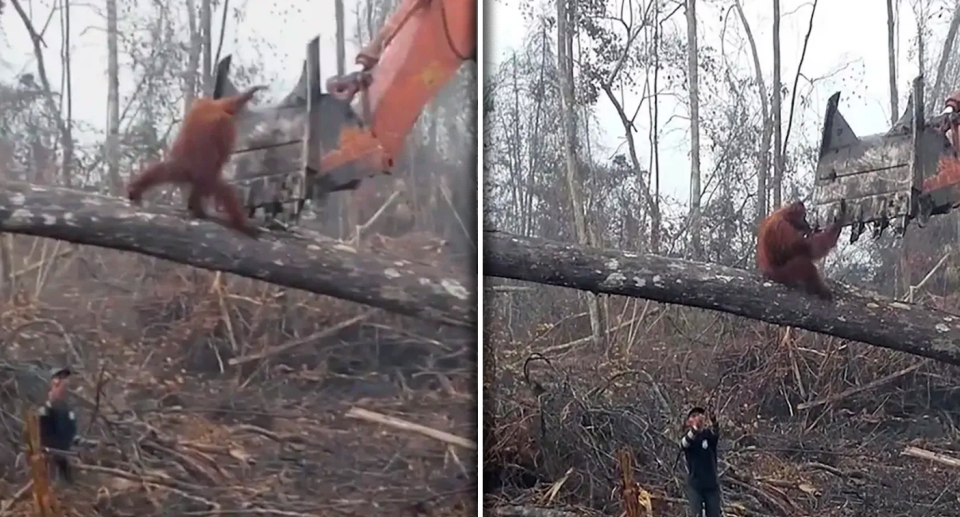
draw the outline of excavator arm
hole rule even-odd
[[[328,93],[353,104],[365,126],[361,128],[351,125],[344,126],[340,134],[339,144],[325,153],[321,162],[320,175],[361,160],[368,167],[379,167],[384,172],[389,172],[397,155],[402,151],[406,138],[425,106],[457,72],[464,61],[476,59],[477,35],[477,0],[402,0],[399,6],[387,19],[380,31],[355,59],[362,70],[340,77],[331,77],[326,84]]]
[[[476,59],[478,0],[403,0],[367,46],[355,58],[361,69],[352,73],[327,79],[325,93],[321,84],[319,36],[309,42],[300,79],[292,91],[275,105],[249,106],[236,116],[238,142],[226,175],[239,190],[250,215],[285,224],[297,222],[306,200],[320,202],[330,193],[357,189],[365,178],[391,172],[395,159],[402,151],[406,139],[425,106],[457,72],[464,61]],[[237,89],[228,78],[231,56],[226,56],[217,66],[212,96],[216,98],[236,93]]]

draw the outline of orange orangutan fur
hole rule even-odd
[[[252,98],[255,93],[266,87],[258,86],[236,95],[220,99],[206,98],[197,99],[190,108],[174,141],[164,159],[149,165],[128,186],[128,198],[139,205],[145,192],[162,184],[175,184],[187,186],[189,190],[187,202],[188,209],[196,218],[207,218],[202,202],[207,198],[213,198],[218,207],[226,213],[229,226],[252,237],[258,233],[248,222],[238,193],[222,176],[223,169],[234,149],[237,137],[234,117]]]
[[[798,201],[784,206],[767,216],[760,224],[758,229],[757,258],[758,266],[765,278],[793,288],[798,288],[826,299],[832,299],[832,294],[820,275],[815,262],[828,254],[837,244],[842,226],[834,223],[823,231],[813,232],[806,220],[806,210],[804,204]]]

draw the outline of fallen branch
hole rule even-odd
[[[901,453],[901,456],[905,456],[928,460],[943,465],[955,468],[960,468],[960,459],[954,458],[946,455],[940,454],[927,450],[911,446],[907,446]]]
[[[19,489],[13,496],[0,502],[0,517],[3,517],[9,514],[12,507],[25,498],[26,494],[29,493],[33,486],[33,481],[29,480],[26,484]]]
[[[353,237],[347,241],[358,245],[361,239],[361,234],[367,230],[386,210],[400,194],[400,190],[396,190],[391,195],[371,217],[364,223],[358,226],[357,224]]]
[[[582,247],[541,239],[489,231],[484,234],[484,275],[573,288],[587,291],[628,296],[725,312],[775,324],[791,326],[912,354],[960,366],[960,316],[930,308],[889,299],[835,284],[836,299],[829,303],[765,281],[757,273],[727,267],[645,254]]]
[[[450,325],[475,328],[477,319],[474,282],[463,276],[438,274],[439,267],[416,263],[372,252],[363,252],[337,241],[319,242],[266,232],[257,240],[249,239],[214,222],[185,219],[184,212],[156,207],[149,212],[138,211],[124,200],[80,191],[3,181],[0,185],[0,231],[48,238],[138,253],[210,270],[227,272],[284,286],[340,298]]]
[[[340,331],[364,320],[370,317],[375,311],[368,311],[362,314],[325,329],[299,339],[294,340],[249,355],[233,358],[228,361],[229,365],[234,366],[265,358],[282,353],[297,347],[334,335]]]
[[[345,416],[349,418],[354,418],[384,425],[398,429],[415,432],[434,439],[453,445],[459,446],[464,448],[476,450],[478,445],[474,442],[446,432],[434,429],[404,420],[379,413],[355,407],[349,410]]]
[[[804,410],[839,401],[847,397],[876,388],[917,370],[926,363],[924,362],[919,362],[891,374],[863,385],[849,388],[839,393],[822,398],[814,401],[801,403],[797,405],[797,410]]]

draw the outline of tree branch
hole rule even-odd
[[[927,102],[931,104],[929,107],[931,111],[940,111],[941,106],[934,103],[942,103],[947,95],[943,93],[943,84],[944,84],[947,65],[953,55],[953,49],[960,26],[960,4],[957,4],[954,8],[951,18],[950,24],[943,44],[932,91],[932,94]]]
[[[808,29],[805,35],[800,58],[791,93],[790,111],[789,112],[787,128],[781,146],[782,149],[786,149],[789,138],[792,128],[794,117],[798,85],[809,42],[814,25],[814,18],[818,3],[818,0],[813,0],[811,13],[808,24]],[[774,85],[779,88],[781,85]]]
[[[63,148],[63,154],[61,168],[62,181],[69,183],[73,181],[71,177],[73,157],[73,139],[70,125],[65,121],[60,110],[57,106],[49,78],[47,74],[42,47],[46,44],[31,22],[29,16],[18,0],[10,0],[31,39],[34,56],[37,61],[37,70],[43,95],[42,96],[46,108],[49,112],[49,116],[53,118],[60,134],[60,144]]]
[[[444,275],[436,266],[416,263],[372,252],[362,251],[334,240],[324,242],[263,232],[259,240],[252,240],[214,222],[185,219],[185,212],[156,207],[147,212],[139,211],[121,199],[65,189],[2,181],[0,185],[0,231],[52,238],[70,242],[134,252],[211,270],[223,271],[284,286],[336,297],[450,325],[475,328],[477,323],[475,282],[467,280],[464,272]]]
[[[566,287],[595,292],[628,296],[725,312],[774,324],[791,326],[960,365],[960,316],[917,305],[896,301],[835,284],[836,300],[828,303],[765,281],[755,273],[726,267],[652,255],[578,247],[573,245],[504,233],[487,231],[484,235],[484,275]]]

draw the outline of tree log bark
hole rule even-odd
[[[334,240],[324,242],[264,232],[258,240],[253,240],[214,222],[188,219],[185,211],[152,207],[149,212],[141,211],[121,199],[72,190],[3,181],[0,185],[0,231],[52,238],[70,242],[134,252],[210,270],[223,271],[280,285],[326,295],[455,326],[475,328],[477,324],[475,284],[456,274],[444,275],[438,268],[372,252],[362,251]]]
[[[832,283],[836,295],[834,302],[826,302],[766,281],[756,273],[727,267],[645,254],[577,247],[573,245],[497,232],[487,231],[484,235],[484,275],[565,287],[601,293],[615,294],[719,311],[780,325],[791,326],[960,365],[960,316],[921,306],[898,301]]]

